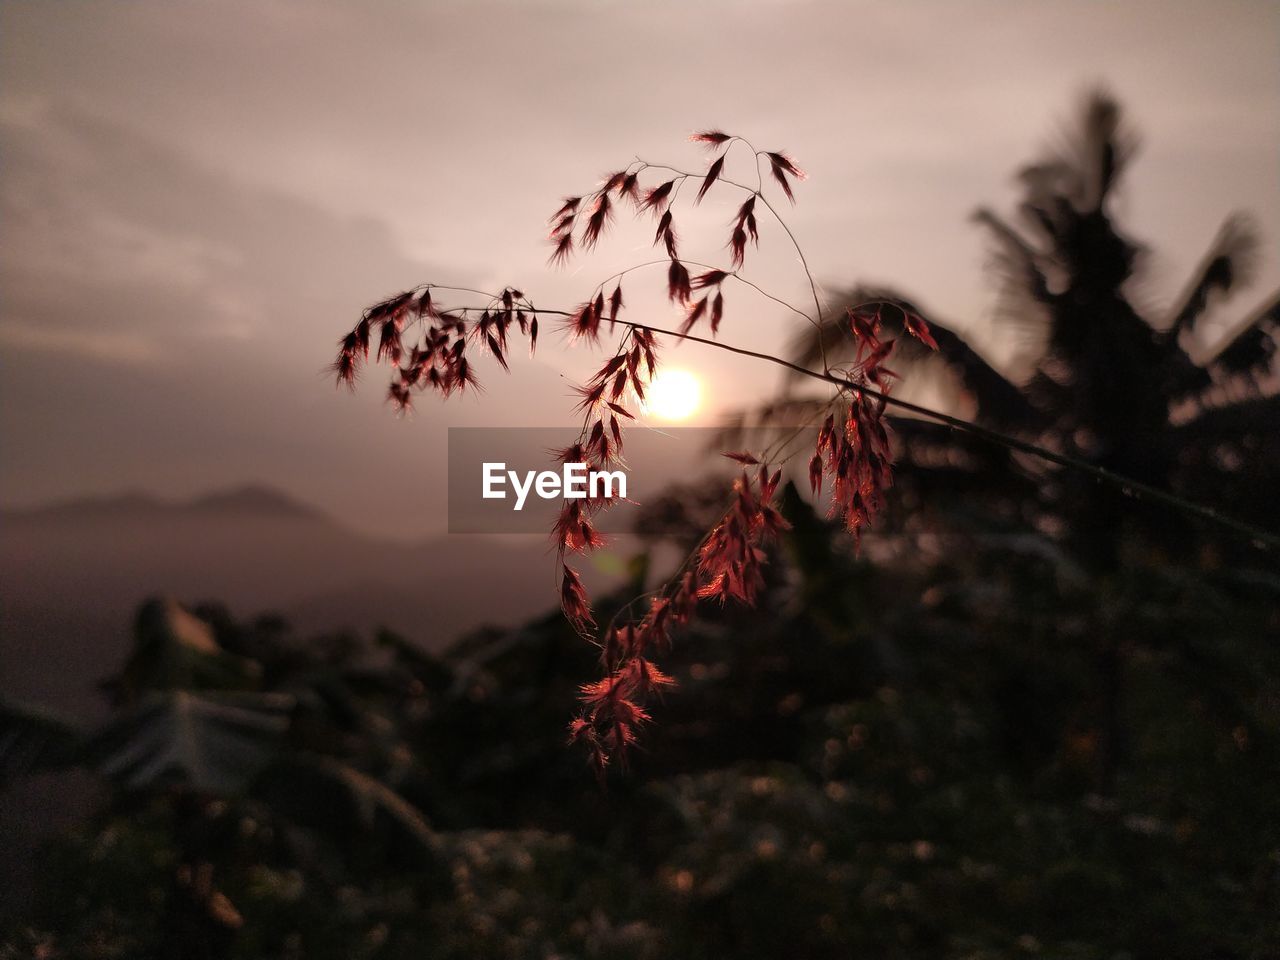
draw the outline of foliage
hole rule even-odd
[[[1012,224],[984,207],[974,218],[991,233],[1002,295],[1001,329],[1023,343],[1020,374],[997,370],[952,327],[929,317],[937,351],[926,351],[908,338],[899,340],[898,363],[910,381],[912,369],[952,388],[958,404],[972,410],[976,423],[1117,475],[1217,507],[1272,532],[1280,519],[1270,485],[1280,470],[1272,437],[1279,404],[1272,369],[1279,295],[1211,346],[1201,334],[1207,317],[1249,282],[1257,252],[1257,232],[1245,215],[1230,215],[1178,300],[1164,313],[1143,305],[1134,295],[1144,249],[1115,221],[1111,201],[1132,157],[1135,140],[1114,98],[1096,92],[1083,105],[1077,128],[1058,150],[1020,172],[1025,194]],[[1180,557],[1211,542],[1228,556],[1251,558],[1249,538],[1195,525],[1192,517],[1141,495],[1135,484],[1098,483],[1099,477],[1031,457],[1000,458],[984,440],[935,424],[899,420],[902,474],[923,495],[944,496],[959,484],[969,498],[1001,505],[1015,498],[1024,524],[1055,532],[1063,547],[1096,573],[1116,569],[1121,530],[1155,548]],[[824,324],[799,336],[792,359],[798,364],[853,356],[860,346],[837,319],[840,309],[875,299],[895,306],[883,312],[886,328],[901,330],[925,310],[893,290],[859,287],[836,299]]]
[[[276,619],[240,624],[219,608],[152,603],[139,616],[136,651],[109,687],[113,715],[98,732],[11,703],[0,708],[0,767],[7,777],[81,764],[110,786],[96,817],[47,851],[28,915],[7,926],[5,956],[592,958],[881,957],[1265,958],[1280,955],[1280,826],[1273,807],[1280,747],[1280,578],[1246,547],[1168,517],[997,449],[900,420],[896,498],[860,555],[842,528],[769,470],[745,479],[728,514],[718,493],[691,485],[650,509],[639,529],[650,541],[712,546],[707,563],[739,576],[749,555],[754,609],[708,603],[673,636],[663,667],[679,687],[629,774],[598,788],[564,744],[563,722],[598,654],[559,613],[517,628],[483,630],[432,656],[393,636],[297,638]],[[1168,328],[1146,324],[1122,293],[1134,257],[1105,212],[1126,142],[1115,114],[1096,105],[1080,150],[1030,174],[1027,214],[1043,235],[1035,248],[986,214],[1019,266],[1010,276],[1039,304],[1046,353],[1028,384],[1005,378],[943,324],[918,326],[974,402],[977,419],[1190,493],[1217,476],[1245,511],[1264,519],[1277,448],[1265,429],[1273,396],[1220,404],[1201,388],[1256,374],[1256,358],[1230,348],[1199,367],[1179,341],[1211,298],[1239,279],[1242,233],[1227,231]],[[644,561],[625,590],[593,599],[592,617],[627,630],[634,597],[655,586]],[[606,680],[637,659],[634,634],[602,633]],[[881,295],[878,336],[918,314]],[[1186,420],[1170,416],[1170,377],[1196,388]],[[584,208],[592,219],[631,171]],[[845,337],[815,348],[837,366]]]
[[[571,341],[596,346],[620,329],[612,353],[578,392],[582,429],[555,459],[600,471],[622,463],[625,425],[642,409],[664,345],[684,338],[780,365],[827,394],[786,395],[748,418],[777,432],[762,448],[724,453],[745,467],[724,505],[672,576],[606,622],[597,618],[578,572],[565,560],[604,546],[595,518],[614,498],[567,499],[551,532],[558,554],[561,607],[566,617],[599,651],[600,680],[583,684],[570,739],[584,746],[601,780],[611,760],[625,765],[657,698],[672,682],[655,661],[710,601],[754,605],[763,585],[764,548],[783,526],[773,500],[796,438],[817,430],[806,473],[816,501],[823,493],[856,542],[885,509],[900,457],[918,503],[960,484],[978,509],[1017,510],[1016,522],[1051,537],[1088,571],[1110,575],[1123,565],[1117,548],[1123,538],[1181,556],[1196,539],[1177,536],[1153,511],[1173,507],[1276,550],[1280,537],[1265,527],[1276,519],[1265,481],[1280,468],[1266,442],[1277,396],[1260,394],[1274,354],[1274,303],[1210,357],[1196,361],[1189,341],[1208,307],[1247,281],[1256,243],[1247,219],[1229,219],[1180,304],[1163,323],[1143,320],[1128,295],[1139,252],[1111,220],[1109,202],[1134,143],[1114,99],[1100,92],[1087,101],[1078,133],[1055,155],[1021,172],[1027,195],[1019,211],[1030,237],[986,209],[976,215],[996,237],[1008,317],[1038,340],[1033,374],[1025,384],[1003,375],[952,329],[926,320],[921,310],[895,292],[858,289],[825,308],[799,242],[765,189],[764,168],[789,202],[804,174],[791,157],[714,129],[690,137],[712,154],[705,174],[636,158],[584,194],[567,197],[551,217],[552,264],[594,249],[624,207],[658,221],[652,244],[666,254],[606,277],[572,310],[544,309],[514,285],[495,293],[428,283],[373,304],[341,340],[333,369],[339,382],[353,386],[378,334],[375,360],[391,366],[390,400],[404,412],[423,391],[443,398],[478,387],[476,353],[485,351],[505,370],[517,335],[536,347],[539,316],[559,316]],[[791,361],[718,342],[726,286],[743,287],[786,308],[808,324]],[[757,213],[781,231],[797,258],[814,299],[811,310],[762,290],[744,271],[748,246],[761,239]],[[918,365],[923,356],[950,375],[978,418],[972,421],[890,396],[899,375],[889,362]],[[730,192],[738,206],[720,251],[690,259],[676,223],[713,190]],[[684,315],[677,331],[626,319],[622,282],[659,265],[666,268],[666,296]],[[1206,505],[1223,489],[1246,495],[1247,523]],[[1113,777],[1118,744],[1112,729],[1101,762],[1104,777]],[[922,418],[897,422],[898,443],[891,436],[890,406]],[[1199,421],[1212,412],[1230,432],[1207,433]],[[1117,659],[1118,643],[1103,630],[1107,658]],[[712,340],[692,333],[706,326]]]
[[[842,537],[788,488],[782,502],[789,521],[755,617],[732,611],[702,619],[669,658],[682,689],[631,775],[599,791],[563,746],[560,723],[589,655],[558,615],[509,631],[481,631],[436,659],[385,635],[371,646],[340,638],[302,645],[276,625],[239,626],[211,609],[220,646],[260,665],[258,696],[293,696],[285,750],[243,791],[208,791],[189,777],[158,778],[145,790],[124,779],[94,822],[49,852],[29,922],[10,929],[13,944],[47,944],[50,956],[186,955],[195,937],[209,956],[708,957],[779,955],[986,956],[1265,956],[1280,944],[1280,831],[1271,808],[1273,771],[1280,760],[1276,577],[1168,567],[1137,593],[1093,598],[1131,628],[1123,724],[1131,743],[1113,795],[1098,794],[1091,771],[1101,737],[1091,711],[1098,691],[1091,652],[1062,633],[1087,629],[1081,601],[1053,557],[994,565],[979,554],[937,564],[857,559]],[[201,922],[191,920],[190,902],[204,875]]]

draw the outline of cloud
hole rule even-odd
[[[383,4],[375,15],[355,4],[83,2],[70,17],[57,5],[0,4],[0,333],[5,349],[3,428],[10,455],[0,462],[4,484],[148,485],[174,494],[252,475],[275,478],[331,506],[378,476],[377,508],[389,519],[402,503],[420,511],[435,431],[444,423],[518,416],[563,423],[567,389],[540,360],[490,381],[486,398],[423,408],[408,427],[383,415],[375,382],[355,398],[333,396],[320,373],[338,334],[370,300],[426,279],[485,288],[516,282],[544,304],[575,304],[595,280],[644,257],[651,236],[623,233],[575,271],[546,272],[542,234],[551,203],[636,154],[695,165],[704,159],[683,135],[711,123],[796,152],[812,174],[789,217],[819,280],[833,287],[862,280],[896,284],[962,326],[979,323],[994,301],[981,235],[966,220],[979,202],[1010,210],[1015,199],[1010,173],[1034,156],[1087,81],[1111,80],[1146,141],[1120,211],[1127,227],[1167,256],[1167,287],[1176,289],[1229,209],[1246,205],[1265,223],[1279,222],[1280,73],[1274,53],[1275,10],[1266,3],[1019,5],[988,0],[962,5],[654,3]],[[776,350],[793,330],[772,305],[737,295],[724,336],[748,347]],[[783,299],[805,300],[809,289],[784,248],[763,244],[751,276]],[[704,350],[695,361],[733,405],[759,392],[759,373]],[[728,214],[710,200],[698,210],[720,231]],[[646,278],[636,274],[627,301],[641,311]],[[1279,277],[1272,256],[1261,272],[1262,289]],[[566,361],[570,378],[587,354],[575,350]],[[667,318],[660,289],[650,316]]]
[[[0,324],[0,342],[5,348],[7,357],[26,350],[61,355],[70,359],[85,358],[109,363],[140,364],[156,363],[163,358],[163,353],[154,342],[136,334],[106,330],[92,330],[74,331],[63,329],[43,329],[35,325],[17,320],[2,320]]]
[[[12,111],[0,118],[0,147],[7,160],[0,197],[0,344],[4,353],[0,423],[8,455],[0,462],[0,485],[8,498],[25,500],[137,485],[179,495],[257,475],[305,492],[319,484],[346,491],[366,487],[370,474],[392,468],[385,524],[401,503],[412,502],[432,451],[404,445],[402,425],[379,409],[379,389],[354,399],[336,392],[322,373],[340,333],[369,301],[422,280],[432,269],[403,255],[387,227],[371,220],[342,217],[271,189],[243,183],[118,124],[47,102],[15,118]],[[436,273],[467,277],[461,270],[440,268]],[[335,462],[337,436],[344,448]]]
[[[126,129],[66,107],[47,107],[39,118],[0,121],[0,145],[8,160],[0,204],[4,224],[2,272],[6,289],[19,291],[20,297],[66,308],[36,319],[43,326],[111,326],[169,339],[200,335],[210,326],[255,324],[266,339],[296,332],[306,309],[333,304],[335,294],[346,294],[353,308],[381,288],[368,284],[413,282],[424,268],[401,255],[387,229],[371,221],[336,217],[292,196],[242,183]],[[98,315],[104,301],[133,300],[108,319]],[[177,313],[169,308],[179,301],[185,306]]]

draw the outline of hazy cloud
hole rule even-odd
[[[998,353],[1006,347],[985,323],[995,304],[982,238],[967,219],[980,202],[1006,209],[1015,197],[1010,174],[1049,141],[1086,83],[1109,81],[1143,134],[1143,149],[1121,200],[1126,224],[1155,250],[1148,294],[1157,306],[1171,296],[1231,209],[1252,209],[1264,225],[1280,223],[1280,17],[1269,3],[890,4],[872,3],[479,3],[84,2],[73,5],[0,4],[0,345],[4,349],[2,499],[9,502],[138,485],[177,495],[252,478],[280,483],[331,509],[351,511],[352,492],[384,491],[354,519],[383,528],[434,524],[445,422],[565,422],[567,383],[542,361],[522,364],[480,400],[424,410],[408,425],[386,415],[377,382],[354,399],[332,391],[320,373],[339,333],[370,299],[426,279],[490,287],[518,281],[545,302],[574,302],[596,277],[634,262],[650,238],[626,230],[590,264],[564,274],[547,273],[541,233],[550,202],[636,154],[701,162],[683,136],[702,125],[719,125],[796,152],[812,174],[791,217],[820,281],[834,285],[860,280],[897,284]],[[677,357],[705,374],[719,403],[736,404],[772,387],[773,377],[686,346]],[[733,300],[732,340],[775,350],[794,329],[769,303]],[[786,299],[808,296],[794,262],[778,249],[755,264],[753,277]],[[1268,238],[1258,289],[1230,312],[1237,316],[1280,281],[1274,238]],[[711,201],[687,228],[691,244],[728,214]],[[635,303],[668,320],[661,296]]]

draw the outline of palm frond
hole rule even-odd
[[[954,384],[975,403],[978,420],[1004,428],[1032,429],[1040,417],[1016,385],[993,367],[957,333],[890,288],[858,286],[837,296],[828,307],[828,316],[821,329],[810,328],[801,332],[793,342],[790,357],[794,363],[811,367],[821,362],[825,346],[827,363],[853,360],[855,347],[845,315],[850,308],[871,303],[880,303],[890,308],[882,312],[882,323],[897,340],[893,362],[894,368],[904,373],[915,366],[924,375],[939,360]],[[924,317],[938,346],[936,354],[903,331],[902,319],[908,312]]]
[[[1067,203],[1078,215],[1099,212],[1136,150],[1138,139],[1124,120],[1120,104],[1108,90],[1099,88],[1087,92],[1081,103],[1076,124],[1061,135],[1057,146],[1049,150],[1041,160],[1023,167],[1018,175],[1027,197],[1022,212],[1029,223],[1050,237],[1060,234]]]
[[[1273,360],[1277,351],[1274,325],[1266,327],[1260,326],[1250,328],[1239,335],[1210,363],[1209,369],[1215,380],[1249,380],[1251,386],[1256,386],[1258,380],[1273,369]]]
[[[1052,318],[1050,280],[1051,276],[1059,282],[1061,271],[1049,256],[1029,242],[1012,226],[987,208],[979,208],[973,216],[974,221],[987,229],[994,240],[994,248],[989,265],[1000,281],[999,304],[996,315],[1004,325],[1018,331],[1026,342],[1024,348],[1035,354],[1043,352]]]
[[[1080,179],[1080,193],[1075,199],[1082,210],[1090,211],[1099,209],[1117,182],[1137,146],[1137,138],[1124,121],[1122,111],[1116,99],[1106,89],[1096,89],[1087,95],[1076,147],[1075,163]]]
[[[1061,243],[1065,231],[1065,217],[1074,212],[1063,198],[1075,192],[1076,176],[1070,167],[1062,163],[1055,162],[1029,165],[1019,170],[1018,179],[1022,185],[1024,198],[1017,208],[1020,219],[1048,249],[1056,250]]]
[[[1277,331],[1280,327],[1280,290],[1241,322],[1207,354],[1193,363],[1190,358],[1171,378],[1170,398],[1174,402],[1194,401],[1197,408],[1208,409],[1224,406],[1222,397],[1254,397],[1260,392],[1267,377],[1274,373],[1274,362],[1277,351]],[[1174,352],[1182,354],[1173,342],[1167,340]]]
[[[1001,254],[1011,263],[1031,276],[1040,275],[1039,262],[1042,256],[1041,252],[1036,249],[1014,228],[988,208],[980,207],[973,215],[974,221],[988,228],[996,240]]]
[[[1251,281],[1258,253],[1259,239],[1256,225],[1249,216],[1237,213],[1230,216],[1221,227],[1208,252],[1198,266],[1191,280],[1180,296],[1166,323],[1169,336],[1176,336],[1184,332],[1193,332],[1198,322],[1205,314],[1214,298],[1223,300]]]
[[[1224,338],[1205,362],[1206,368],[1222,376],[1243,375],[1260,375],[1269,369],[1277,347],[1275,336],[1280,323],[1280,291],[1276,291],[1269,300],[1257,309]]]

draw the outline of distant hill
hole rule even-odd
[[[0,692],[81,712],[97,707],[88,695],[96,681],[118,666],[128,645],[134,612],[141,600],[163,594],[188,602],[220,600],[241,618],[261,612],[280,613],[305,633],[349,628],[366,632],[385,625],[429,649],[441,647],[466,631],[485,624],[514,624],[554,605],[552,560],[546,540],[535,537],[454,536],[410,544],[375,540],[347,529],[321,511],[267,486],[245,486],[182,502],[165,501],[143,493],[58,503],[35,509],[0,511]],[[588,574],[598,584],[605,576]]]
[[[258,485],[247,485],[229,491],[213,493],[192,501],[185,509],[195,512],[222,514],[305,517],[328,522],[327,518],[317,509],[304,504],[275,489]]]
[[[78,498],[25,509],[0,509],[0,522],[9,520],[80,521],[126,517],[141,518],[200,513],[233,514],[241,515],[310,517],[319,520],[327,520],[321,512],[276,489],[262,485],[248,484],[236,488],[212,493],[186,501],[164,500],[144,492],[132,491],[112,496]]]

